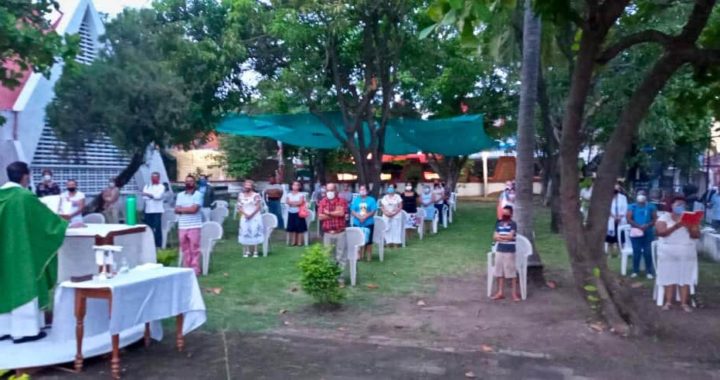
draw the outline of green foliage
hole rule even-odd
[[[261,138],[225,135],[220,140],[220,154],[213,156],[217,163],[232,177],[240,179],[246,178],[272,153],[268,146],[268,140]]]
[[[345,294],[339,286],[338,279],[342,272],[340,267],[333,261],[331,260],[329,247],[325,247],[319,244],[315,244],[307,248],[298,264],[301,274],[301,284],[304,291],[315,299],[318,304],[325,305],[336,305],[341,303],[345,296]]]
[[[157,249],[157,262],[162,264],[167,267],[173,266],[177,266],[178,254],[178,249],[177,248],[173,249]]]

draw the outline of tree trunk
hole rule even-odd
[[[130,182],[137,171],[144,162],[145,160],[145,151],[137,151],[132,154],[130,161],[124,169],[116,176],[115,183],[118,189],[122,189],[126,184]],[[99,194],[84,208],[86,213],[102,212],[104,208],[103,200],[101,194]]]
[[[518,142],[517,146],[516,183],[517,188],[515,218],[518,224],[518,233],[534,242],[533,215],[533,190],[534,168],[535,136],[534,120],[535,116],[535,107],[537,99],[539,64],[540,66],[541,21],[534,13],[531,0],[525,0],[525,9],[523,29],[523,57],[521,77],[522,83],[519,110],[518,129],[517,134]],[[529,259],[529,266],[541,267],[542,263],[534,248],[533,254]]]
[[[543,128],[544,140],[543,149],[545,157],[543,163],[544,173],[543,177],[545,206],[550,205],[551,215],[551,221],[550,228],[552,233],[559,233],[561,230],[561,224],[560,195],[559,188],[560,184],[559,165],[558,143],[556,137],[551,110],[549,97],[547,93],[547,87],[541,66],[538,75],[538,104],[541,112],[541,124]]]
[[[429,163],[433,170],[440,176],[441,180],[445,182],[446,186],[446,189],[452,192],[455,191],[459,178],[461,172],[467,161],[468,157],[466,156],[447,157],[434,154],[430,154],[429,157],[430,158]]]

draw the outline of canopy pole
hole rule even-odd
[[[276,175],[276,180],[280,183],[284,183],[285,179],[284,167],[283,148],[283,144],[281,141],[277,140],[278,151],[277,152],[278,167]]]
[[[489,192],[488,189],[488,158],[489,154],[486,150],[481,153],[483,168],[483,197],[487,197]]]

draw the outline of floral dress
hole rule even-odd
[[[240,227],[238,235],[238,240],[241,245],[256,245],[264,243],[264,228],[262,220],[262,216],[260,212],[258,212],[250,219],[248,219],[243,215],[240,221]],[[255,211],[261,204],[261,199],[258,193],[253,193],[249,195],[239,194],[238,199],[237,208],[245,213],[249,214]]]

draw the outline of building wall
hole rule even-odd
[[[228,179],[227,176],[221,168],[219,168],[217,162],[212,158],[219,153],[212,149],[195,149],[187,151],[177,149],[172,151],[173,156],[177,159],[177,174],[179,178],[173,179],[178,181],[189,174],[196,174],[199,168],[202,173],[208,175],[212,181],[223,181]]]

